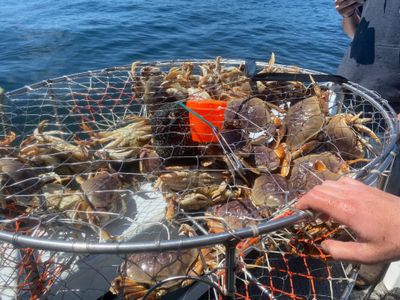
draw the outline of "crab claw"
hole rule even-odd
[[[135,281],[127,277],[123,277],[120,275],[111,282],[111,286],[109,290],[112,294],[117,295],[121,293],[122,290],[124,294],[124,299],[141,299],[146,293],[148,289],[141,285]],[[151,300],[155,300],[155,296],[154,295],[150,295],[147,299]]]
[[[4,140],[0,140],[0,146],[8,146],[16,139],[16,135],[15,132],[11,131],[10,133],[5,136]]]

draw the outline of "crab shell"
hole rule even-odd
[[[286,143],[291,150],[299,148],[321,131],[322,128],[325,123],[325,116],[321,108],[320,98],[316,96],[312,96],[301,101],[290,107],[284,120],[284,125],[287,129],[287,136]]]
[[[86,180],[81,184],[81,188],[87,198],[96,210],[102,210],[106,211],[108,207],[113,207],[120,197],[121,197],[120,192],[116,191],[122,188],[122,184],[117,174],[111,174],[105,171],[104,171],[97,174],[93,177]]]
[[[151,252],[135,254],[130,255],[127,260],[122,263],[120,267],[120,271],[127,271],[125,276],[120,275],[112,281],[110,291],[115,294],[119,294],[122,290],[124,293],[124,299],[131,299],[133,296],[136,299],[141,299],[148,289],[153,285],[172,276],[181,276],[192,275],[199,276],[194,269],[199,256],[197,249],[180,250],[163,252]],[[177,288],[188,283],[177,281],[169,281],[156,290],[156,296],[152,295],[148,299],[154,299],[159,298],[169,289]]]
[[[131,255],[126,262],[121,265],[121,270],[126,269],[126,276],[133,279],[139,283],[153,285],[158,282],[172,276],[187,275],[194,262],[195,262],[198,256],[198,251],[195,249],[189,249],[183,250],[161,252],[151,252],[135,254]],[[164,287],[171,287],[177,283],[172,282],[164,284]]]
[[[319,154],[311,154],[294,160],[292,171],[289,182],[292,190],[301,193],[310,189],[314,186],[321,183],[324,180],[336,180],[345,174],[349,172],[349,166],[341,158],[330,152],[324,152]],[[316,168],[315,165],[318,162],[322,163],[325,167],[321,169]]]
[[[327,180],[331,180],[335,181],[342,177],[344,174],[340,172],[335,173],[326,168],[326,166],[320,161],[316,161],[318,162],[314,163],[313,170],[312,172],[308,172],[305,176],[305,183],[304,190],[307,191],[311,190],[314,186],[321,184],[323,181]]]
[[[259,212],[250,199],[233,199],[225,203],[217,205],[208,210],[210,211],[206,214],[212,217],[207,220],[208,227],[210,232],[217,233],[223,232],[227,230],[235,230],[243,228],[248,226],[257,225],[257,221],[263,219]]]
[[[239,157],[243,158],[242,162],[244,163],[246,167],[253,171],[254,173],[259,174],[262,172],[275,171],[281,164],[281,160],[277,153],[277,151],[268,147],[264,145],[252,145],[248,144],[239,151],[238,150]]]
[[[10,158],[0,158],[0,181],[2,188],[2,193],[5,193],[7,195],[14,195],[18,194],[23,195],[27,195],[36,193],[41,187],[42,183],[40,179],[37,175],[30,167],[18,160]],[[17,197],[16,200],[21,204],[29,204],[31,197]]]
[[[329,140],[333,145],[332,149],[333,148],[341,153],[344,158],[348,158],[352,159],[357,158],[364,158],[365,154],[363,147],[357,134],[355,129],[349,124],[347,119],[352,117],[341,114],[332,117],[327,126],[327,133]]]
[[[286,179],[280,175],[267,173],[257,177],[252,188],[251,193],[251,199],[256,206],[262,208],[267,208],[271,213],[281,207],[288,203],[292,195],[289,189],[288,183]]]
[[[160,170],[163,161],[162,160],[154,149],[150,146],[146,147],[146,146],[142,148],[142,149],[139,156],[139,167],[140,173],[144,174],[145,175],[149,175],[149,174],[157,171]]]
[[[64,187],[63,185],[54,183],[50,183],[43,186],[43,194],[46,201],[46,205],[48,210],[53,211],[60,211],[62,212],[72,210],[76,207],[77,203],[83,201],[82,195],[70,189]],[[71,217],[75,216],[73,212],[68,212],[65,214]]]
[[[256,130],[264,127],[271,122],[271,117],[269,112],[267,106],[264,101],[256,97],[249,99],[236,99],[229,101],[226,109],[224,115],[224,128],[237,128],[249,130]]]
[[[110,220],[114,215],[102,213],[101,212],[120,214],[125,214],[127,209],[126,203],[123,195],[120,190],[123,186],[117,174],[110,174],[107,172],[100,172],[93,177],[83,181],[79,178],[76,179],[81,185],[81,191],[72,190],[59,184],[48,184],[43,187],[43,193],[48,209],[60,212],[64,212],[70,219],[80,219],[94,224],[99,226]]]

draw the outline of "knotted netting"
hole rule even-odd
[[[356,275],[355,266],[332,260],[319,246],[322,240],[329,238],[352,240],[356,238],[346,227],[331,221],[324,221],[292,208],[299,196],[324,180],[336,180],[343,176],[352,176],[372,185],[381,186],[390,169],[397,131],[394,112],[377,94],[337,77],[289,66],[276,65],[273,56],[268,63],[257,63],[251,71],[250,64],[235,60],[193,61],[176,61],[145,63],[136,62],[131,65],[65,76],[28,86],[5,94],[1,109],[1,233],[3,258],[1,264],[2,294],[27,298],[91,298],[120,296],[135,298],[179,297],[218,298],[224,293],[236,299],[335,299],[348,296]]]

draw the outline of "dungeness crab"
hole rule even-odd
[[[167,279],[174,276],[184,276],[199,277],[204,273],[205,266],[210,269],[215,269],[214,254],[212,249],[202,249],[200,250],[192,248],[172,251],[139,253],[130,255],[120,266],[120,272],[126,272],[125,275],[120,275],[112,281],[110,291],[115,294],[122,294],[124,299],[141,299],[147,292],[150,287]],[[177,288],[191,284],[192,280],[177,280],[175,281],[169,281],[163,284],[155,290],[155,293],[151,294],[147,299],[151,300],[158,299],[170,291]],[[180,229],[180,234],[191,235],[193,230],[188,225],[182,225]]]
[[[229,186],[227,181],[229,177],[228,173],[206,171],[206,169],[202,170],[174,169],[172,168],[171,172],[160,175],[155,186],[162,191],[167,202],[166,220],[172,219],[175,214],[178,207],[179,207],[187,211],[193,211],[198,210],[223,202],[240,195],[241,190],[237,188],[231,189]]]
[[[43,187],[44,197],[47,205],[47,209],[59,212],[63,212],[73,220],[80,220],[87,221],[95,226],[100,227],[117,214],[124,214],[127,209],[125,200],[121,191],[122,187],[122,183],[117,174],[111,174],[105,171],[101,171],[96,174],[92,174],[86,180],[78,176],[77,179],[80,185],[80,190],[76,191],[65,187],[59,184],[49,184]],[[101,237],[106,240],[111,238],[107,231],[101,229],[100,232]]]
[[[101,148],[95,153],[103,159],[121,160],[131,158],[136,158],[140,155],[141,149],[143,146],[150,142],[152,136],[151,133],[151,127],[147,118],[132,115],[125,118],[125,120],[128,124],[122,127],[112,130],[94,132],[89,126],[84,123],[82,126],[91,137],[91,138],[88,144],[101,145]]]
[[[220,204],[210,208],[206,214],[207,218],[208,231],[211,233],[219,233],[227,231],[232,231],[253,225],[257,225],[258,221],[259,221],[263,218],[260,213],[250,200],[245,198],[239,198],[227,201],[226,203]]]

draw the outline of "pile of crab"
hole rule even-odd
[[[331,91],[317,84],[311,76],[309,87],[301,82],[254,82],[245,75],[244,67],[223,67],[219,57],[213,62],[199,66],[201,73],[195,74],[192,62],[185,63],[164,73],[160,68],[144,66],[137,74],[137,62],[132,65],[131,74],[137,96],[143,98],[153,137],[148,147],[154,150],[152,158],[158,157],[163,165],[152,168],[152,174],[156,176],[155,187],[161,191],[167,203],[165,218],[172,223],[194,222],[210,234],[233,231],[248,226],[256,226],[260,222],[280,217],[288,211],[298,197],[325,180],[336,180],[357,171],[357,168],[368,162],[381,146],[381,140],[368,126],[372,119],[363,117],[361,113],[349,112],[331,114],[335,110],[330,103]],[[171,276],[185,275],[190,276],[203,274],[204,270],[199,274],[198,261],[202,253],[196,250],[186,251],[182,250],[164,253],[133,254],[121,265],[121,274],[113,283],[112,292],[123,291],[126,297],[139,298],[146,294],[148,288]],[[351,233],[341,226],[331,221],[316,220],[315,223],[296,226],[278,234],[279,238],[262,237],[240,245],[240,254],[250,245],[266,251],[274,250],[299,255],[304,253],[318,257],[325,254],[315,245],[329,237],[352,239]],[[227,102],[222,129],[214,134],[218,141],[210,143],[197,143],[191,137],[190,114],[194,112],[184,104],[189,99],[199,101],[213,99]],[[289,71],[275,66],[273,55],[269,63],[258,74]],[[216,266],[211,264],[208,251],[203,258],[203,267],[208,271]],[[159,296],[172,286],[167,279],[166,286],[158,288]],[[144,272],[151,265],[151,272]],[[295,67],[290,72],[299,72]],[[260,261],[265,257],[260,253]]]
[[[318,85],[310,75],[310,86],[300,82],[273,82],[253,81],[245,75],[243,66],[233,67],[223,67],[218,57],[216,61],[199,66],[202,74],[193,74],[193,63],[184,63],[179,67],[173,67],[166,74],[156,67],[143,67],[139,77],[135,72],[137,63],[133,64],[131,72],[137,96],[142,98],[146,106],[152,134],[151,142],[147,146],[155,151],[152,156],[161,159],[162,165],[153,174],[157,173],[156,186],[162,191],[167,202],[166,219],[173,220],[180,211],[189,212],[206,211],[216,213],[221,208],[217,204],[229,205],[234,200],[248,201],[248,205],[264,218],[269,217],[293,200],[324,180],[334,180],[352,172],[352,166],[367,163],[382,145],[377,135],[367,126],[372,118],[363,118],[362,113],[332,113],[334,104],[330,103],[331,90]],[[189,116],[193,111],[184,105],[187,99],[203,100],[212,99],[227,101],[224,122],[220,131],[215,133],[217,140],[211,143],[199,143],[192,140]],[[275,65],[273,55],[270,61],[258,74],[284,71]],[[292,67],[289,72],[299,71]]]
[[[165,219],[171,224],[184,223],[189,218],[197,220],[208,234],[231,231],[277,217],[294,203],[298,197],[324,180],[333,180],[357,170],[354,166],[365,164],[379,149],[381,141],[368,126],[372,120],[349,110],[335,114],[331,101],[332,91],[317,84],[310,75],[309,85],[298,81],[254,81],[246,74],[244,66],[225,66],[219,57],[214,61],[198,65],[188,62],[166,70],[153,66],[140,66],[139,62],[133,63],[129,76],[133,94],[143,108],[139,113],[124,116],[121,122],[108,128],[99,129],[94,122],[82,121],[76,134],[49,125],[48,120],[43,119],[32,133],[20,138],[11,131],[1,142],[1,212],[5,220],[20,216],[57,216],[60,222],[92,228],[102,240],[119,239],[105,230],[107,224],[126,215],[128,195],[134,194],[144,182],[151,182],[156,190],[162,194],[166,202]],[[189,118],[192,112],[185,104],[188,99],[198,101],[213,99],[227,102],[222,127],[215,133],[216,141],[208,143],[197,142],[192,139]],[[125,265],[131,260],[137,262],[131,266],[135,278],[119,277],[114,283],[112,291],[117,292],[124,286],[127,297],[136,297],[137,287],[129,288],[126,284],[138,278],[139,261],[153,260],[162,253],[130,257]],[[169,259],[182,260],[191,266],[198,260],[198,253],[194,250],[157,259],[165,262]],[[298,73],[299,69],[277,67],[273,55],[269,62],[258,74],[281,72]],[[153,281],[145,278],[141,281],[144,286],[152,285]],[[190,268],[178,267],[186,276]],[[292,235],[299,229],[293,228]]]

